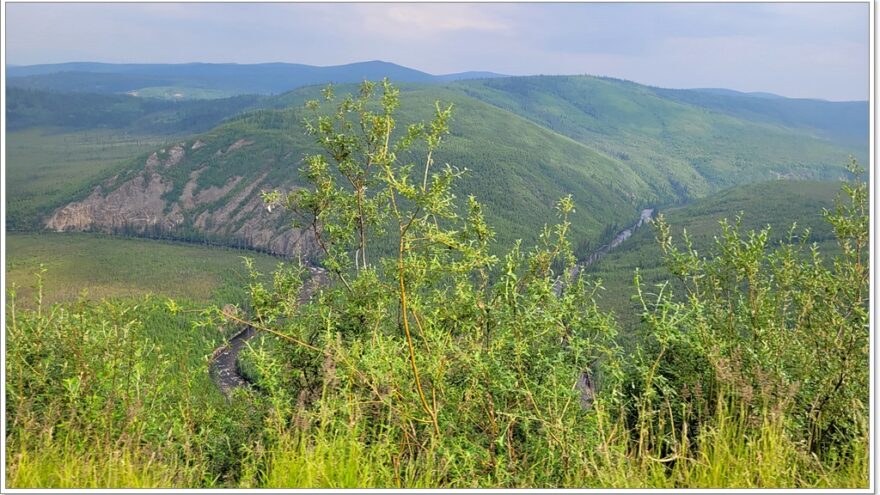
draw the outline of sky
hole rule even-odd
[[[587,74],[617,77],[655,86],[678,88],[720,87],[744,91],[764,91],[786,96],[843,100],[865,100],[869,91],[869,3],[647,3],[441,3],[263,3],[5,3],[6,63],[14,65],[84,61],[127,63],[231,62],[240,63],[289,62],[328,66],[368,60],[384,60],[434,74],[479,70],[514,75],[549,74]]]

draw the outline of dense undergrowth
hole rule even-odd
[[[618,323],[594,303],[597,285],[585,277],[573,277],[568,216],[575,207],[568,198],[558,202],[559,224],[545,229],[537,246],[527,249],[518,244],[501,257],[490,255],[493,236],[474,197],[461,212],[451,191],[460,171],[435,166],[430,155],[442,143],[451,109],[437,105],[435,119],[390,141],[398,94],[386,84],[376,107],[371,84],[358,96],[344,98],[327,114],[315,102],[309,128],[327,152],[309,158],[305,174],[314,187],[289,194],[267,193],[266,200],[292,209],[304,226],[312,226],[325,255],[322,262],[337,281],[300,306],[304,268],[280,266],[268,281],[253,272],[246,308],[256,328],[267,330],[242,357],[242,366],[256,385],[225,402],[208,381],[207,358],[221,336],[211,329],[228,323],[219,307],[200,311],[155,301],[82,303],[19,312],[12,297],[7,310],[7,477],[10,486],[481,487],[866,487],[868,482],[868,219],[866,186],[857,180],[846,186],[837,210],[827,213],[841,250],[830,264],[803,238],[771,247],[766,231],[741,232],[737,225],[724,224],[713,251],[697,254],[686,242],[678,248],[662,218],[657,227],[659,246],[676,283],[636,284],[633,295],[641,304],[640,345],[626,353],[618,344]],[[374,260],[371,241],[378,233],[396,240],[395,256]],[[399,164],[397,156],[419,141],[428,154],[420,164]]]

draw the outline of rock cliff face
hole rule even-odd
[[[201,237],[263,250],[276,254],[288,256],[313,254],[316,248],[313,236],[308,232],[293,228],[283,209],[267,210],[260,196],[261,188],[270,189],[279,185],[267,179],[275,162],[268,159],[263,172],[251,176],[223,174],[229,167],[224,160],[237,153],[246,153],[253,140],[239,139],[229,145],[221,143],[214,147],[203,137],[190,144],[180,143],[151,154],[121,180],[117,175],[96,186],[86,198],[68,204],[54,211],[45,221],[45,228],[55,231],[89,231],[111,233],[123,232],[144,235],[160,235],[189,239]],[[225,180],[222,185],[206,185],[199,180],[211,172]],[[239,161],[248,159],[247,155],[236,157]]]

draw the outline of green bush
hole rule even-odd
[[[378,107],[371,101],[374,86],[366,83],[358,97],[349,96],[328,112],[312,101],[314,120],[308,126],[326,152],[309,158],[305,174],[314,187],[287,195],[268,193],[265,200],[290,208],[314,232],[325,253],[324,264],[340,283],[326,288],[305,307],[286,303],[299,297],[276,289],[298,287],[295,272],[276,272],[274,289],[251,285],[257,320],[285,337],[256,349],[249,357],[276,406],[277,443],[291,450],[268,461],[282,466],[338,441],[349,449],[376,446],[366,462],[376,463],[369,484],[411,486],[429,480],[432,486],[549,486],[605,483],[624,487],[628,478],[650,486],[712,486],[727,477],[731,486],[824,486],[833,482],[822,466],[851,469],[847,483],[864,483],[867,405],[867,197],[864,183],[844,187],[850,198],[826,216],[836,230],[844,254],[829,267],[803,235],[770,250],[767,231],[742,233],[737,225],[723,224],[716,252],[704,258],[692,249],[678,250],[661,218],[658,233],[665,260],[686,291],[676,295],[668,282],[653,288],[638,287],[643,309],[643,346],[625,357],[616,342],[616,323],[595,307],[595,285],[570,275],[574,260],[567,236],[571,199],[559,202],[560,224],[543,232],[539,246],[524,254],[519,244],[501,261],[488,254],[493,236],[474,197],[460,214],[450,187],[458,175],[453,168],[432,172],[431,154],[444,135],[449,112],[437,103],[435,119],[393,136],[396,90],[385,83]],[[378,232],[397,246],[397,256],[369,262],[365,255]],[[398,162],[397,154],[421,140],[428,157],[420,164]],[[734,465],[732,450],[766,459]],[[715,462],[733,465],[723,477]],[[730,450],[712,450],[721,441]],[[348,473],[366,483],[362,473]]]
[[[632,375],[645,391],[631,406],[631,415],[646,419],[633,411],[663,407],[670,409],[665,426],[653,440],[672,444],[675,426],[687,421],[692,431],[712,422],[720,408],[732,400],[746,417],[748,424],[760,426],[767,417],[785,417],[785,433],[794,442],[824,459],[833,459],[857,444],[862,449],[867,438],[869,370],[868,201],[867,185],[857,179],[863,173],[853,161],[851,171],[857,180],[844,186],[835,210],[824,213],[836,234],[841,254],[829,262],[808,242],[808,233],[797,237],[793,228],[787,240],[774,247],[769,245],[770,226],[760,231],[741,232],[739,219],[732,225],[723,220],[714,251],[702,256],[696,252],[685,235],[685,248],[674,245],[669,227],[661,217],[658,221],[658,239],[669,270],[680,284],[664,282],[652,288],[638,287],[643,309],[643,347]]]
[[[237,480],[241,475],[243,453],[254,433],[260,430],[262,407],[253,407],[258,397],[246,398],[229,407],[208,378],[206,357],[219,342],[218,337],[193,329],[194,316],[169,313],[161,300],[149,297],[136,301],[81,302],[45,307],[41,304],[42,286],[38,283],[35,309],[19,310],[12,290],[7,309],[6,400],[9,487],[142,487],[209,486]]]

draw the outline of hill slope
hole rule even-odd
[[[296,107],[282,110],[262,110],[244,114],[211,131],[137,158],[126,171],[103,181],[82,198],[56,210],[44,224],[52,230],[92,230],[197,239],[205,237],[288,255],[313,252],[308,238],[288,227],[289,219],[280,211],[267,212],[258,196],[262,189],[291,188],[300,184],[298,169],[304,155],[318,151],[302,129],[303,110]],[[414,87],[402,94],[398,125],[429,118],[435,98],[456,105],[451,134],[434,159],[470,170],[457,193],[461,196],[473,194],[488,205],[489,218],[504,246],[517,238],[534,239],[543,224],[554,221],[553,203],[565,194],[573,194],[580,208],[576,216],[574,234],[580,239],[595,239],[609,224],[625,223],[634,216],[649,186],[627,167],[572,140],[492,106],[441,88]],[[285,96],[291,102],[315,96],[318,88],[308,88]]]
[[[651,184],[655,192],[654,201],[662,203],[703,196],[719,189],[747,182],[780,178],[837,179],[850,153],[865,162],[867,154],[867,119],[846,104],[785,99],[780,101],[757,97],[733,97],[690,91],[659,90],[627,81],[585,76],[536,76],[460,82],[453,85],[469,95],[515,113],[620,160]],[[842,140],[824,136],[813,127],[818,117],[834,116],[847,138]],[[736,107],[734,101],[748,102],[748,106]]]
[[[845,144],[852,144],[855,150],[863,150],[868,141],[869,123],[869,109],[867,101],[832,102],[820,100],[802,99],[794,99],[760,93],[748,94],[733,92],[708,92],[704,90],[681,90],[654,88],[656,94],[677,101],[727,115],[750,120],[805,130],[819,136]]]
[[[267,98],[250,95],[239,96],[208,101],[199,100],[189,101],[166,101],[150,98],[141,98],[125,95],[112,95],[81,93],[63,93],[8,87],[6,93],[7,131],[14,131],[36,127],[46,127],[76,129],[114,129],[143,134],[160,134],[181,135],[207,131],[227,118],[246,110],[264,106],[270,103]]]
[[[726,219],[733,223],[737,215],[742,214],[742,231],[758,230],[771,225],[771,246],[786,240],[793,222],[798,224],[795,233],[799,238],[805,228],[810,230],[809,242],[819,242],[822,253],[827,255],[836,251],[836,243],[831,227],[822,217],[823,208],[831,209],[841,184],[837,182],[787,181],[782,180],[740,186],[722,191],[712,196],[687,205],[660,211],[672,229],[675,242],[681,247],[683,231],[687,231],[695,249],[706,256],[711,251],[721,231],[719,221]],[[656,240],[656,230],[650,225],[637,231],[619,247],[585,270],[589,277],[602,279],[605,289],[602,294],[602,305],[615,311],[622,323],[630,327],[639,321],[640,305],[630,299],[635,293],[633,282],[634,271],[638,268],[647,291],[655,292],[654,284],[673,278],[663,265],[662,255]]]

